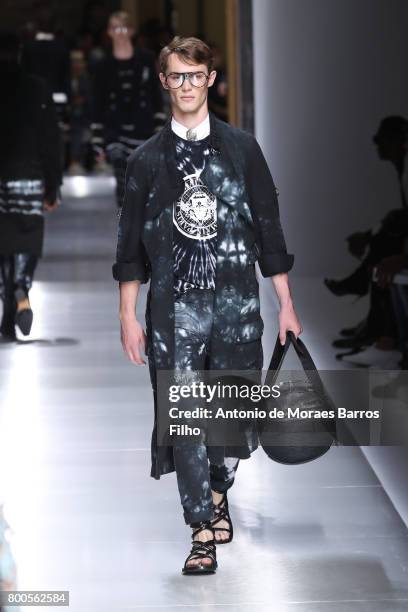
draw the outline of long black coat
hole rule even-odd
[[[256,260],[264,278],[289,271],[293,267],[294,256],[287,253],[285,241],[280,222],[276,188],[261,149],[253,136],[218,119],[210,111],[210,139],[211,155],[200,178],[217,198],[217,252],[214,312],[209,370],[236,370],[261,369],[263,357],[261,339],[264,325],[260,313],[259,290],[255,270]],[[182,194],[184,185],[176,169],[171,123],[170,119],[163,129],[136,150],[129,159],[126,177],[126,193],[119,224],[116,262],[113,266],[113,277],[119,281],[140,280],[142,284],[150,281],[146,309],[149,367],[155,402],[155,422],[152,438],[152,476],[159,479],[161,474],[174,471],[172,447],[157,445],[156,436],[158,415],[157,394],[157,370],[174,370],[174,312],[172,234],[173,230],[172,211],[173,202]],[[241,446],[224,448],[225,455],[246,458],[259,445],[255,428],[248,428]]]

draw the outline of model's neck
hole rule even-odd
[[[194,128],[204,121],[208,114],[208,107],[206,103],[195,112],[183,112],[178,109],[174,108],[172,110],[172,115],[176,121],[188,129]]]
[[[133,43],[129,40],[124,41],[113,43],[113,54],[116,59],[129,59],[133,56],[134,50]]]

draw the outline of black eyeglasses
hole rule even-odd
[[[165,81],[168,87],[172,89],[176,89],[181,87],[184,83],[186,77],[194,87],[203,87],[207,82],[210,76],[201,71],[197,72],[188,72],[184,73],[172,72],[166,76]]]

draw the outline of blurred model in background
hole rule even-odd
[[[38,260],[42,253],[44,229],[44,210],[54,210],[58,204],[58,196],[61,178],[60,138],[56,112],[49,88],[42,79],[24,73],[20,65],[20,43],[17,35],[11,31],[1,30],[0,35],[0,77],[2,85],[2,94],[0,100],[0,294],[3,304],[3,310],[0,331],[3,340],[15,340],[15,323],[24,335],[30,334],[33,315],[29,300],[29,294]]]
[[[135,46],[132,41],[134,31],[127,13],[120,11],[112,14],[108,23],[108,33],[112,41],[112,53],[97,66],[94,77],[92,139],[99,160],[103,161],[104,157],[112,164],[116,180],[116,190],[117,206],[121,207],[124,194],[124,183],[127,160],[131,152],[162,127],[166,118],[163,112],[162,96],[157,75],[155,55],[150,50]]]
[[[83,51],[76,49],[71,52],[71,94],[70,117],[70,136],[69,159],[69,166],[68,171],[70,175],[86,175],[87,166],[87,152],[90,136],[91,99],[90,82]]]
[[[53,5],[48,0],[40,0],[34,3],[34,27],[35,31],[34,38],[26,42],[23,48],[21,63],[24,70],[28,73],[44,79],[52,94],[52,98],[57,112],[58,120],[62,135],[61,144],[61,153],[65,159],[65,151],[69,130],[69,107],[71,95],[70,86],[70,56],[68,46],[62,38],[56,36],[56,19]]]
[[[214,60],[214,68],[217,72],[216,80],[213,87],[209,88],[208,93],[208,104],[209,108],[216,116],[224,121],[228,122],[228,90],[227,75],[221,51],[216,44],[209,44],[212,51]]]

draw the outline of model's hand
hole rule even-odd
[[[292,301],[282,306],[281,307],[279,315],[279,336],[281,344],[285,346],[286,339],[286,335],[287,331],[292,331],[296,338],[301,334],[303,330],[299,320],[294,309]]]
[[[48,200],[44,200],[44,209],[47,211],[53,211],[57,209],[59,205],[58,200],[56,200],[53,202],[49,202]]]
[[[146,342],[147,338],[142,326],[136,318],[135,316],[127,318],[121,318],[121,338],[122,346],[130,361],[134,362],[138,365],[142,365],[147,362],[141,358],[140,351],[140,345],[142,345],[144,353],[146,354]]]

